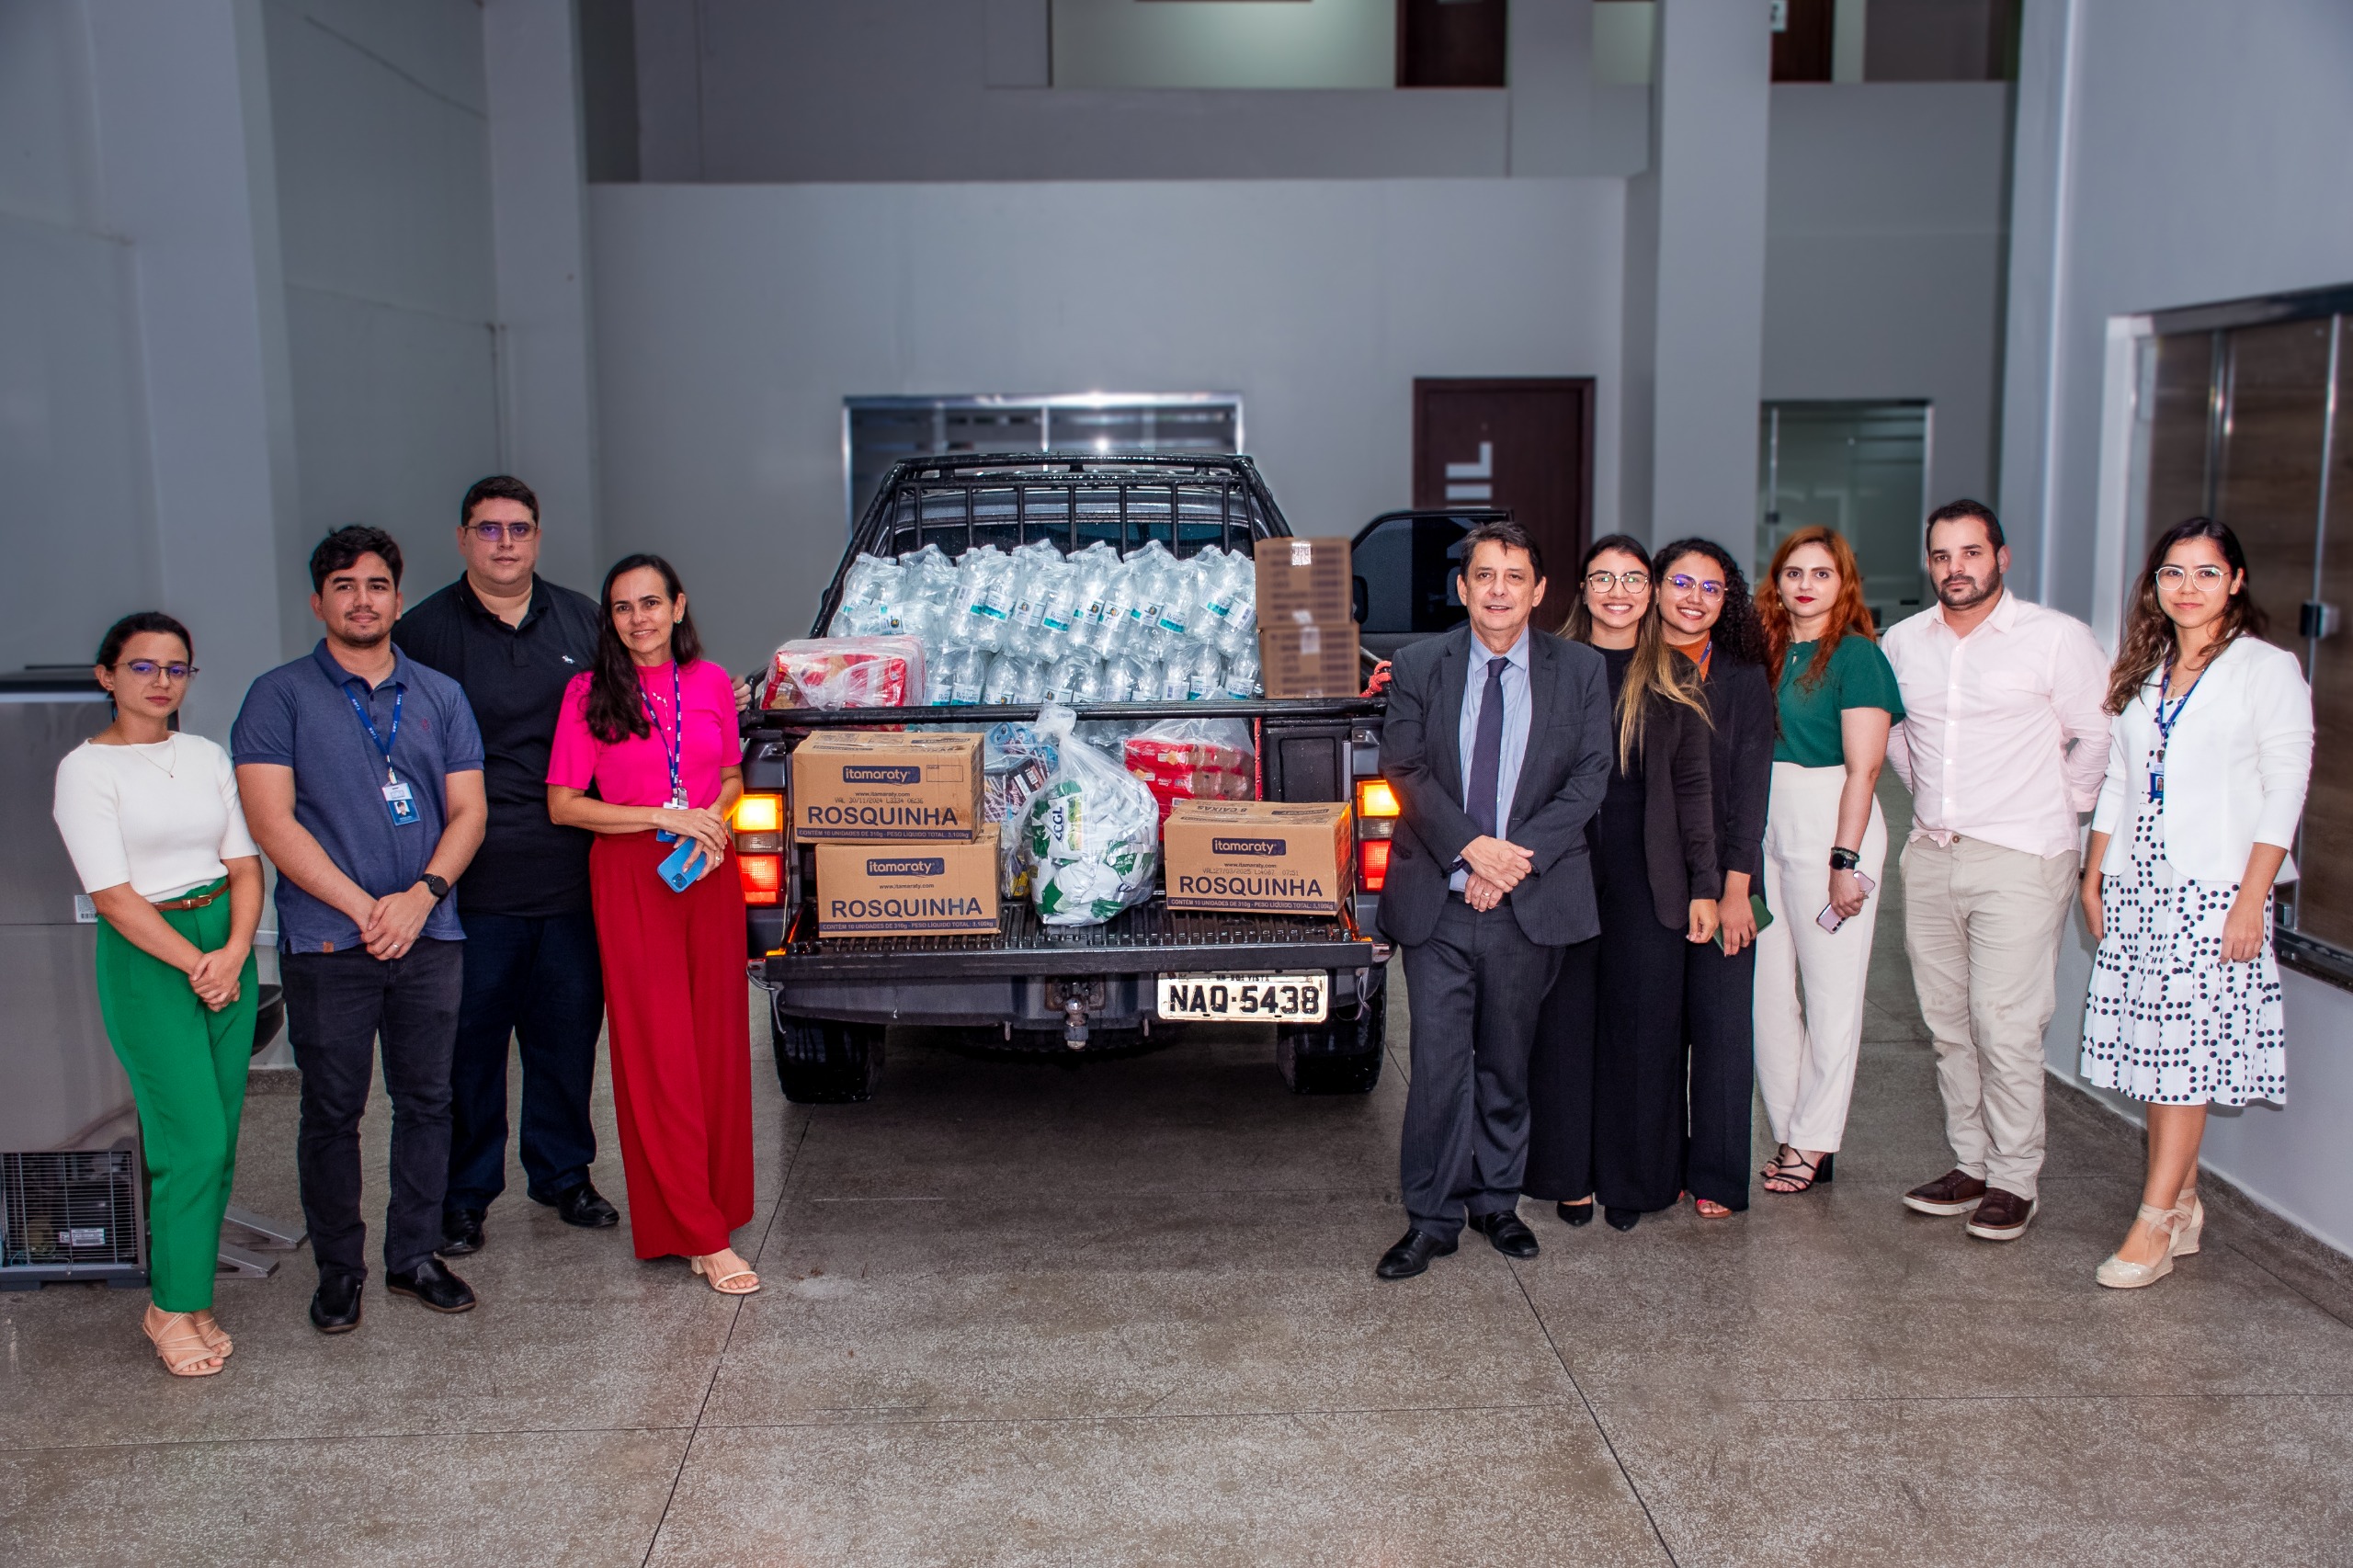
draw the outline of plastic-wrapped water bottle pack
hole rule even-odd
[[[1122,556],[1100,540],[1068,557],[1045,540],[1007,551],[979,545],[952,561],[932,544],[892,560],[860,553],[845,575],[841,601],[827,629],[830,637],[913,635],[924,644],[925,701],[934,705],[1054,702],[1062,704],[1247,699],[1263,695],[1256,634],[1256,568],[1249,555],[1210,547],[1183,561],[1155,540]]]

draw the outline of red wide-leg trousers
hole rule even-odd
[[[604,973],[611,1070],[634,1252],[641,1258],[715,1254],[754,1213],[749,1027],[742,898],[734,856],[681,893],[672,892],[656,870],[675,847],[646,833],[596,837],[590,861],[592,894]]]

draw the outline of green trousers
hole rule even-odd
[[[166,1312],[198,1312],[212,1307],[220,1230],[231,1190],[259,990],[256,962],[249,955],[241,977],[239,1001],[213,1013],[195,995],[184,972],[138,949],[105,921],[99,922],[96,982],[108,1034],[132,1085],[140,1118],[148,1185],[149,1269],[154,1303]],[[205,908],[159,912],[171,926],[205,952],[224,945],[231,926],[231,901],[225,894]]]

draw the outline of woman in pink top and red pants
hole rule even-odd
[[[551,819],[596,832],[590,860],[592,899],[605,974],[611,1067],[634,1250],[641,1259],[680,1255],[718,1290],[733,1295],[758,1290],[758,1279],[729,1240],[754,1214],[748,1012],[744,974],[742,904],[726,819],[742,790],[733,683],[721,666],[703,660],[676,573],[658,555],[626,556],[607,575],[596,667],[571,681],[554,738],[548,779]],[[682,892],[674,892],[658,872],[681,840],[700,844],[711,869]]]

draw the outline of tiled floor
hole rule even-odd
[[[170,1381],[138,1336],[139,1296],[76,1287],[0,1298],[0,1563],[932,1564],[1060,1563],[1937,1564],[2353,1562],[2353,1281],[2344,1261],[2217,1190],[2204,1253],[2149,1292],[2103,1293],[2089,1279],[2135,1201],[2138,1137],[2088,1101],[2054,1093],[2045,1215],[2021,1244],[1995,1247],[1900,1210],[1895,1194],[1944,1165],[1930,1058],[1909,1005],[1894,911],[1889,911],[1853,1124],[1835,1186],[1711,1223],[1684,1209],[1627,1233],[1565,1229],[1530,1205],[1544,1255],[1516,1266],[1475,1242],[1406,1284],[1375,1282],[1370,1266],[1400,1228],[1393,1165],[1404,1092],[1402,1006],[1385,1081],[1369,1098],[1295,1099],[1281,1091],[1266,1041],[1242,1030],[1124,1061],[1005,1062],[960,1054],[946,1035],[897,1034],[881,1096],[861,1108],[786,1108],[762,1062],[756,1107],[762,1213],[742,1237],[769,1288],[740,1303],[700,1289],[676,1262],[635,1263],[620,1234],[571,1232],[513,1191],[492,1213],[489,1248],[461,1265],[484,1304],[448,1320],[371,1289],[362,1331],[330,1341],[307,1327],[308,1254],[267,1281],[222,1288],[238,1355],[215,1380]],[[291,1215],[294,1098],[257,1092],[246,1119],[239,1200]],[[624,1197],[609,1151],[597,1180]]]

